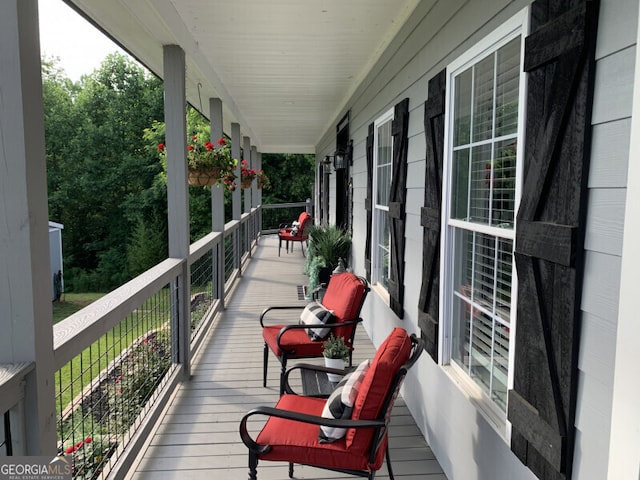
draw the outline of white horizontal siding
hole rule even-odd
[[[607,478],[613,395],[613,379],[623,242],[627,179],[630,140],[638,5],[637,0],[606,0],[601,2],[596,54],[596,79],[592,117],[593,131],[590,174],[588,182],[589,194],[585,242],[586,256],[582,303],[583,312],[579,359],[579,386],[576,417],[576,441],[574,463],[574,478],[597,480]]]
[[[610,432],[612,359],[614,355],[626,194],[638,5],[636,0],[601,0],[597,48],[596,85],[592,115],[593,133],[585,246],[586,252],[582,302],[583,324],[579,364],[580,369],[574,478],[601,478],[606,468]],[[373,292],[363,312],[375,344],[392,326],[400,325],[410,330],[417,330],[417,306],[422,278],[422,230],[419,213],[424,201],[425,159],[424,104],[428,96],[428,81],[454,59],[530,2],[498,0],[476,2],[431,0],[422,2],[367,78],[357,89],[347,105],[351,112],[351,134],[354,141],[353,183],[354,187],[354,267],[364,274],[366,171],[365,147],[368,125],[383,112],[405,97],[410,99],[406,248],[405,317],[401,321],[391,313],[382,297]],[[420,387],[410,389],[407,402],[418,423],[451,480],[473,478],[500,480],[534,478],[511,453],[508,443],[497,435],[451,378],[428,358],[422,358],[415,373]],[[335,140],[335,128],[329,128],[319,144],[326,146]]]

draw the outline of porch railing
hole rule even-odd
[[[190,352],[197,351],[216,316],[224,307],[225,298],[242,275],[242,269],[261,235],[275,231],[274,222],[286,223],[296,218],[302,209],[311,209],[308,202],[262,206],[225,225],[224,232],[213,232],[191,245],[188,260],[169,258],[54,326],[54,347],[58,436],[58,451],[73,457],[75,478],[123,478],[156,421],[169,396],[182,377],[179,352],[179,326],[189,324]],[[34,368],[33,364],[0,366],[0,425],[4,434],[0,439],[0,456],[21,454],[24,443],[24,410],[21,404],[23,379]],[[179,299],[179,292],[186,261],[188,266],[190,289],[189,299]],[[181,322],[174,304],[189,301],[190,318],[188,322]],[[263,210],[280,214],[263,214]]]

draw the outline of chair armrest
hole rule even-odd
[[[278,347],[282,350],[284,350],[281,344],[281,338],[287,331],[295,329],[323,328],[334,329],[357,324],[363,321],[359,317],[358,319],[350,321],[335,323],[323,324],[325,323],[311,324],[294,324],[288,325],[282,328],[279,333],[277,337],[277,341]],[[345,341],[350,341],[350,339],[345,339]],[[319,343],[323,340],[318,340]]]
[[[304,309],[304,305],[291,305],[289,306],[271,306],[264,309],[261,314],[259,320],[262,328],[264,328],[265,327],[264,322],[265,316],[270,312],[276,310],[293,310],[295,309],[302,310]]]
[[[329,394],[307,395],[301,394],[293,390],[293,389],[289,383],[289,377],[291,373],[296,370],[308,370],[320,372],[331,373],[338,375],[345,375],[345,369],[338,369],[327,367],[323,365],[310,364],[306,363],[297,363],[286,371],[284,377],[284,387],[285,393],[294,394],[299,396],[303,396],[319,398],[327,398],[331,395]]]
[[[367,420],[333,419],[279,409],[272,407],[260,406],[251,410],[242,418],[239,429],[241,438],[244,444],[252,451],[259,454],[267,454],[271,449],[271,445],[261,445],[255,442],[248,432],[247,427],[247,422],[250,417],[257,415],[271,416],[321,426],[326,426],[334,428],[360,428],[381,429],[386,427],[386,422],[383,420]]]

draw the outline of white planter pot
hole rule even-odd
[[[326,367],[331,368],[337,369],[344,370],[344,362],[341,358],[335,359],[330,358],[324,357]],[[340,381],[343,375],[328,373],[328,378],[330,382],[336,383]]]

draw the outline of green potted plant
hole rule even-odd
[[[323,354],[325,361],[325,366],[336,369],[344,370],[344,362],[348,360],[350,351],[342,337],[336,337],[332,334],[328,339],[323,342]],[[340,381],[342,375],[327,373],[329,381],[334,382]]]
[[[309,239],[309,243],[305,268],[305,272],[309,277],[308,291],[313,292],[318,284],[327,281],[331,273],[338,264],[340,257],[346,263],[350,255],[351,243],[351,237],[348,233],[335,226],[327,225],[314,225],[308,228]]]

